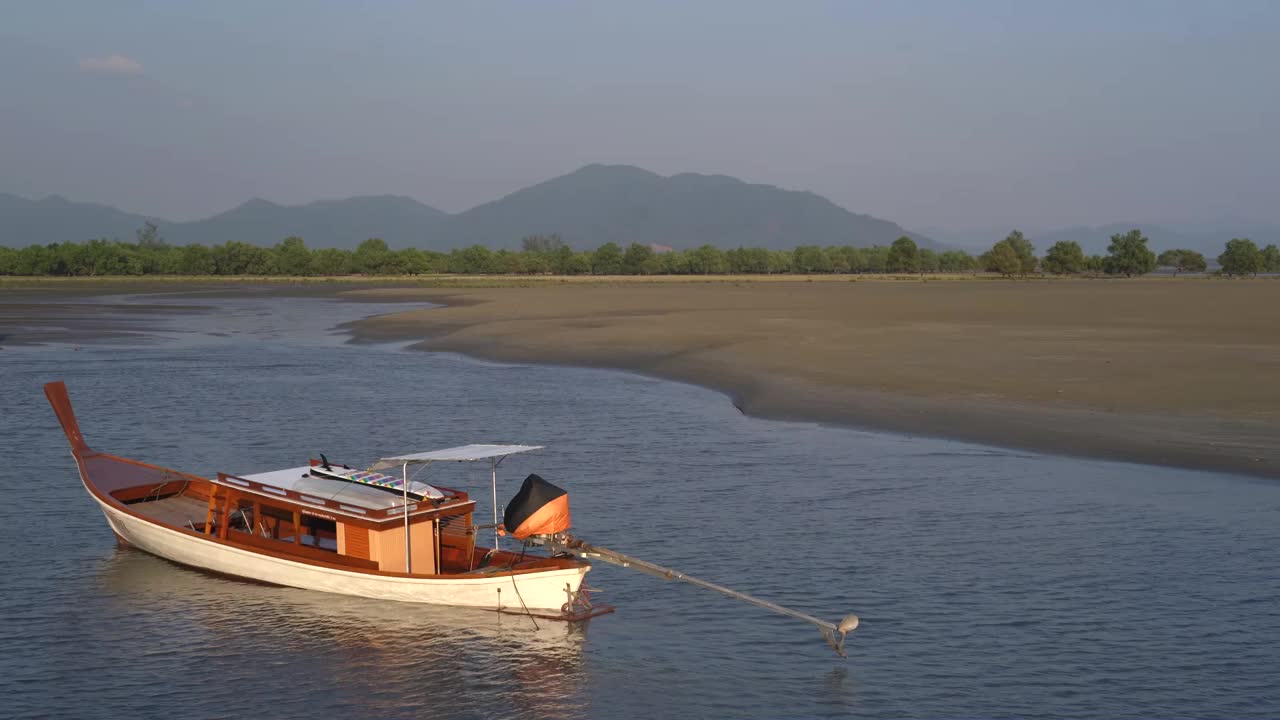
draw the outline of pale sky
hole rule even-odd
[[[817,192],[848,208],[919,228],[1049,227],[1133,220],[1170,223],[1235,218],[1280,224],[1280,2],[1069,1],[821,2],[238,2],[62,2],[4,2],[0,37],[0,191],[35,197],[54,193],[181,221],[215,213],[257,196],[284,203],[382,193],[406,195],[453,212],[592,162],[633,164],[664,174],[702,171]]]

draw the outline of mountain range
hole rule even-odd
[[[556,233],[577,249],[589,249],[611,241],[623,245],[633,242],[660,244],[684,249],[708,243],[724,247],[750,246],[788,249],[798,245],[886,245],[902,235],[910,235],[925,247],[937,247],[930,239],[909,233],[896,223],[849,211],[816,194],[751,183],[722,175],[680,174],[667,177],[626,165],[590,165],[460,213],[450,214],[403,196],[370,196],[286,206],[257,198],[217,215],[194,221],[176,222],[89,203],[74,202],[58,196],[34,200],[0,194],[0,245],[19,246],[105,237],[132,240],[136,230],[148,221],[157,224],[161,236],[173,244],[217,244],[231,240],[270,246],[291,235],[301,236],[311,247],[353,248],[367,237],[381,237],[391,246],[443,250],[474,244],[517,249],[524,235]]]

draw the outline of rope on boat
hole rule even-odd
[[[510,578],[515,589],[517,596],[521,603],[524,614],[528,616],[533,623],[536,630],[540,629],[536,619],[527,607],[520,591],[514,575],[511,575]]]

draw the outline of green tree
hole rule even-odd
[[[278,271],[284,275],[297,276],[305,276],[313,273],[311,252],[301,237],[291,236],[278,243],[274,249]]]
[[[1227,242],[1224,251],[1218,258],[1218,262],[1221,266],[1224,273],[1235,276],[1250,274],[1256,274],[1265,269],[1265,258],[1254,242],[1248,239],[1236,238]]]
[[[573,270],[575,253],[569,246],[562,243],[554,249],[545,253],[551,265],[553,273],[562,275],[573,274]]]
[[[396,252],[396,264],[402,272],[413,275],[426,274],[432,272],[432,259],[430,255],[416,248],[406,248]]]
[[[876,245],[863,251],[866,259],[866,271],[873,273],[882,273],[887,272],[889,247]]]
[[[1148,240],[1137,228],[1127,233],[1112,235],[1104,268],[1109,275],[1122,274],[1128,277],[1145,274],[1154,270],[1157,264],[1157,258],[1154,252],[1147,247]]]
[[[825,273],[831,271],[831,261],[823,249],[817,246],[799,246],[794,249],[791,270],[797,273]]]
[[[358,245],[353,255],[354,270],[359,273],[372,275],[385,273],[392,263],[391,252],[386,242],[379,238],[368,238]]]
[[[1100,255],[1090,255],[1086,261],[1086,268],[1095,278],[1105,270],[1106,264],[1106,259]]]
[[[566,265],[565,274],[574,275],[583,275],[590,274],[592,270],[593,253],[582,252],[580,253],[573,253]]]
[[[140,248],[152,249],[168,247],[164,238],[160,236],[158,228],[154,223],[147,221],[144,225],[135,232],[137,244]]]
[[[750,274],[767,272],[768,255],[766,250],[762,255],[752,252],[758,249],[749,249],[742,247],[729,250],[725,253],[728,266],[728,272],[732,274]],[[758,260],[761,264],[756,266]]]
[[[486,274],[493,273],[498,270],[493,252],[483,245],[473,245],[462,249],[456,249],[451,253],[449,266],[450,272],[464,274]]]
[[[919,270],[923,273],[935,273],[940,271],[940,255],[935,251],[928,248],[921,248],[919,251],[920,265]]]
[[[17,258],[17,250],[5,246],[0,246],[0,275],[12,275],[16,274]]]
[[[347,250],[332,248],[326,248],[315,251],[312,256],[313,271],[319,275],[330,276],[337,276],[348,275],[354,272],[354,259],[351,252]]]
[[[592,255],[592,273],[599,275],[617,275],[622,273],[623,261],[623,254],[618,245],[612,242],[608,242],[599,247]]]
[[[709,244],[705,244],[688,252],[689,273],[694,274],[722,274],[727,272],[728,265],[725,253],[715,246]]]
[[[1058,275],[1079,273],[1086,269],[1086,258],[1080,243],[1073,241],[1059,241],[1050,247],[1042,264],[1043,268],[1048,272]]]
[[[940,253],[939,260],[939,268],[942,272],[951,273],[957,273],[970,272],[976,269],[977,265],[976,260],[966,252],[959,250],[951,250]]]
[[[1280,272],[1280,251],[1275,244],[1270,244],[1261,249],[1263,260],[1263,271],[1273,273]]]
[[[989,253],[988,270],[997,272],[1006,277],[1012,277],[1023,272],[1023,264],[1012,244],[1002,240],[996,244]]]
[[[217,274],[222,275],[265,275],[274,271],[274,259],[271,252],[264,248],[237,241],[230,241],[212,248],[212,254]]]
[[[551,273],[551,264],[546,254],[535,252],[524,252],[524,273],[532,275],[544,275]]]
[[[1038,263],[1033,244],[1027,239],[1021,231],[1014,229],[1002,242],[1008,244],[1019,259],[1019,271],[1024,277],[1036,271]]]
[[[645,263],[654,256],[654,252],[650,245],[632,242],[628,247],[623,255],[622,262],[622,272],[629,275],[636,275],[643,274]]]
[[[192,244],[181,248],[177,272],[186,275],[211,275],[217,273],[217,267],[213,254],[208,247],[200,244]]]
[[[886,270],[891,273],[911,273],[920,271],[920,255],[919,248],[913,240],[906,236],[902,236],[893,242],[888,251],[886,259]]]
[[[794,253],[780,250],[767,250],[768,255],[767,266],[767,270],[768,274],[784,274],[793,272]]]
[[[1201,253],[1187,249],[1173,249],[1162,252],[1157,259],[1157,266],[1174,268],[1174,277],[1180,272],[1203,272],[1207,266],[1207,262]]]

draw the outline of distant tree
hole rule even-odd
[[[841,246],[833,249],[835,253],[843,256],[848,268],[848,272],[855,273],[866,272],[868,262],[864,252],[858,248],[850,246]]]
[[[315,251],[312,256],[313,270],[316,274],[328,276],[339,276],[351,274],[354,270],[354,259],[351,252],[344,249],[326,248]]]
[[[191,244],[181,248],[177,273],[188,275],[211,275],[217,273],[217,267],[213,254],[208,247],[200,244]]]
[[[767,270],[768,274],[785,274],[793,271],[794,253],[780,250],[768,250]]]
[[[919,253],[919,269],[921,273],[935,273],[940,271],[940,255],[935,251],[928,248],[920,248]]]
[[[572,254],[565,266],[565,274],[574,275],[581,275],[590,274],[592,270],[592,265],[593,253],[580,252]]]
[[[0,246],[0,275],[12,275],[16,274],[17,258],[17,250],[4,246]]]
[[[1038,263],[1033,244],[1027,239],[1021,231],[1014,229],[1002,242],[1008,244],[1019,259],[1019,271],[1024,277],[1036,271]]]
[[[391,252],[386,242],[379,238],[370,238],[361,242],[357,247],[353,255],[354,268],[356,272],[367,274],[384,274],[390,260]]]
[[[1091,275],[1096,278],[1105,271],[1106,259],[1100,255],[1092,255],[1087,257],[1086,262],[1086,268]]]
[[[827,256],[830,263],[831,272],[839,274],[847,274],[851,272],[851,268],[848,256],[843,252],[843,249],[837,246],[831,246],[824,249],[823,251]]]
[[[617,275],[622,273],[623,261],[623,255],[619,246],[612,242],[607,242],[596,250],[592,255],[592,273],[599,275]]]
[[[396,264],[402,272],[414,275],[431,273],[431,257],[418,248],[406,248],[393,253],[396,257]]]
[[[561,244],[551,250],[544,253],[550,263],[552,273],[562,275],[573,274],[575,252],[567,245]],[[588,261],[588,273],[590,264]]]
[[[552,234],[550,235],[530,235],[522,238],[522,250],[527,252],[550,253],[558,250],[567,246],[558,234]]]
[[[823,249],[817,246],[799,246],[794,249],[791,267],[792,271],[798,273],[823,273],[831,271],[831,261]]]
[[[728,265],[728,272],[735,274],[765,274],[769,272],[769,263],[770,251],[763,248],[746,248],[740,247],[726,252],[726,258]]]
[[[273,256],[270,250],[234,240],[214,247],[212,252],[217,274],[222,275],[262,275],[271,274],[275,269]]]
[[[543,275],[548,274],[552,271],[550,261],[545,253],[531,252],[523,252],[524,258],[523,264],[524,266],[524,273],[532,275]]]
[[[1157,267],[1165,267],[1177,269],[1180,261],[1183,250],[1179,249],[1170,249],[1160,253],[1157,258]]]
[[[1050,247],[1042,263],[1042,267],[1048,272],[1059,275],[1080,273],[1086,269],[1086,258],[1082,248],[1078,242],[1072,241],[1059,241]]]
[[[689,273],[702,275],[715,274],[722,274],[728,271],[728,263],[724,252],[715,246],[706,244],[688,252]]]
[[[487,274],[497,272],[498,270],[493,252],[483,245],[473,245],[466,248],[453,250],[450,254],[449,270],[454,273],[467,274]]]
[[[135,232],[137,244],[140,248],[151,249],[168,247],[165,239],[159,235],[158,227],[153,223],[147,220],[144,225]]]
[[[1157,259],[1157,266],[1174,268],[1174,277],[1180,272],[1203,272],[1207,266],[1206,260],[1201,253],[1187,249],[1173,249],[1162,252]]]
[[[624,274],[635,275],[643,274],[643,270],[646,262],[654,256],[654,252],[650,245],[632,242],[627,248],[622,257],[622,271]]]
[[[1104,268],[1109,275],[1123,274],[1127,277],[1149,273],[1157,266],[1156,254],[1147,247],[1148,240],[1137,228],[1127,233],[1112,235]]]
[[[312,254],[301,237],[291,236],[276,245],[274,249],[277,267],[282,274],[293,276],[304,276],[312,274]]]
[[[943,252],[939,256],[939,267],[940,271],[948,273],[957,273],[970,272],[976,269],[977,265],[977,260],[965,252],[960,250],[952,250]]]
[[[920,271],[920,257],[919,248],[913,240],[906,236],[902,236],[893,242],[888,251],[886,259],[886,268],[889,273],[907,273]]]
[[[863,251],[866,259],[866,271],[873,273],[883,273],[887,271],[889,247],[876,245]]]
[[[21,275],[47,275],[54,274],[57,267],[56,246],[31,245],[18,251],[14,265],[15,269],[14,274]]]
[[[1274,244],[1270,244],[1261,249],[1263,260],[1263,271],[1274,273],[1280,272],[1280,249]]]
[[[997,243],[988,254],[988,270],[996,272],[1007,277],[1011,277],[1023,273],[1023,264],[1012,244],[1002,241]]]
[[[1265,269],[1265,258],[1254,242],[1248,239],[1235,238],[1227,242],[1223,253],[1218,257],[1218,261],[1224,273],[1234,276],[1252,274],[1257,274]]]

